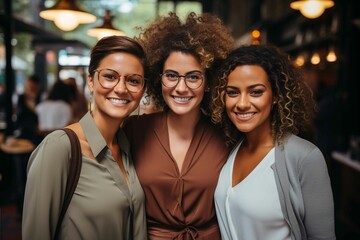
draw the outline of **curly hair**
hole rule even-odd
[[[205,74],[207,81],[207,86],[211,88],[213,84],[212,79],[214,79],[214,68],[219,65],[219,62],[225,58],[231,50],[234,42],[232,37],[228,28],[224,26],[221,20],[216,16],[206,13],[198,16],[193,12],[188,15],[184,24],[175,13],[170,12],[168,16],[157,17],[147,28],[140,28],[142,33],[136,38],[143,46],[147,55],[150,70],[148,78],[147,93],[152,102],[157,109],[166,109],[167,107],[162,95],[162,90],[160,74],[162,73],[164,64],[166,60],[173,51],[178,51],[190,54],[197,58],[202,67],[205,69]],[[210,98],[210,94],[205,94],[202,104],[203,109],[209,107]]]
[[[302,131],[310,126],[314,116],[316,107],[312,92],[308,86],[304,81],[301,71],[293,65],[288,56],[288,55],[273,46],[255,45],[250,46],[242,46],[232,51],[220,67],[218,74],[219,83],[212,91],[213,100],[210,107],[212,110],[211,120],[216,124],[220,124],[223,128],[229,144],[235,143],[243,134],[237,130],[230,120],[226,113],[225,104],[225,91],[229,74],[238,66],[249,65],[256,65],[262,67],[267,74],[273,93],[274,99],[276,103],[272,109],[270,118],[271,122],[272,133],[277,142],[281,145],[286,134],[289,133],[298,134]]]

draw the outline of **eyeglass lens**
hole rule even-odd
[[[180,75],[176,72],[171,71],[165,72],[161,75],[162,77],[162,83],[167,87],[176,87],[181,77],[183,77],[188,88],[194,89],[198,88],[202,85],[203,79],[203,74],[199,72],[192,72],[188,73],[185,75]]]
[[[98,74],[98,80],[102,87],[110,89],[110,88],[114,88],[119,82],[121,77],[115,70],[107,69],[100,69],[102,70],[97,70]],[[124,75],[126,88],[131,92],[138,92],[143,88],[144,84],[144,80],[143,76],[136,74],[132,74],[130,75],[125,76]]]

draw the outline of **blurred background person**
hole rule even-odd
[[[88,110],[88,101],[82,89],[79,88],[76,82],[76,78],[70,77],[66,79],[65,78],[64,83],[65,83],[71,87],[71,91],[75,92],[74,93],[74,97],[70,103],[72,110],[72,114],[73,120],[71,121],[75,122],[79,121],[86,113]]]
[[[18,96],[16,107],[16,120],[14,124],[15,128],[15,134],[17,137],[29,140],[36,145],[42,140],[41,136],[38,132],[38,117],[35,111],[36,106],[40,103],[41,99],[40,86],[40,79],[36,75],[32,75],[25,79],[24,86],[24,93]]]
[[[44,136],[53,130],[62,128],[67,125],[73,122],[73,110],[71,104],[75,99],[75,91],[72,91],[73,87],[69,85],[64,83],[61,79],[54,83],[54,84],[49,92],[47,99],[43,101],[37,105],[35,110],[38,116],[39,126],[38,124],[40,134]]]

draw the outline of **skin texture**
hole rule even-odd
[[[243,133],[237,130],[236,128],[227,116],[225,106],[225,93],[229,74],[233,72],[236,67],[247,65],[255,65],[260,67],[266,72],[273,94],[273,104],[270,118],[272,134],[281,146],[284,136],[289,133],[305,135],[311,132],[312,126],[312,122],[316,107],[311,90],[304,81],[302,74],[291,62],[287,54],[272,46],[258,45],[252,45],[250,46],[243,46],[233,50],[217,71],[219,83],[214,89],[212,93],[212,100],[210,103],[212,111],[212,118],[213,122],[222,126],[227,137],[227,143],[230,145],[234,144],[243,137]]]
[[[177,87],[169,88],[163,85],[162,86],[162,92],[164,100],[169,108],[171,112],[178,115],[199,114],[200,104],[203,98],[205,90],[205,80],[199,88],[195,89],[191,89],[186,86],[184,78],[181,78],[176,86]],[[196,71],[203,73],[203,69],[200,64],[193,55],[180,52],[172,52],[167,59],[164,64],[164,72],[169,70],[177,72],[181,75],[191,72]],[[176,98],[188,98],[186,99],[178,99]]]
[[[266,73],[261,67],[253,65],[245,65],[236,68],[228,77],[228,85],[226,89],[226,110],[228,115],[238,130],[247,134],[259,134],[263,132],[271,133],[270,118],[270,113],[272,106],[273,96],[270,83]]]
[[[93,79],[90,75],[88,78],[88,86],[90,91],[94,93],[94,101],[95,101],[93,113],[93,117],[100,120],[101,118],[110,119],[114,119],[117,121],[123,121],[131,112],[135,110],[142,96],[143,91],[136,93],[129,92],[126,88],[124,78],[122,77],[119,83],[112,89],[103,88],[98,81],[98,73],[95,74]],[[124,76],[131,74],[145,75],[139,59],[132,55],[127,53],[115,53],[110,55],[109,55],[103,59],[97,69],[102,69],[106,68],[114,70],[122,76]]]
[[[270,118],[273,101],[273,95],[270,82],[266,73],[260,66],[252,65],[244,65],[235,68],[229,75],[225,98],[226,111],[230,120],[239,131],[243,132],[246,136],[246,140],[237,153],[233,171],[233,186],[235,186],[250,174],[251,172],[271,149],[274,145],[274,140],[271,133],[271,124]]]

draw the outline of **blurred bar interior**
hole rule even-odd
[[[4,139],[14,134],[14,96],[24,91],[24,82],[27,76],[35,74],[41,79],[41,90],[44,94],[57,79],[75,78],[79,86],[86,92],[85,85],[90,48],[104,33],[94,36],[95,31],[105,30],[113,34],[134,36],[139,33],[135,26],[146,26],[147,22],[157,16],[173,11],[185,16],[189,11],[213,13],[221,17],[232,31],[237,45],[248,44],[273,44],[287,52],[298,67],[302,69],[318,103],[318,111],[313,131],[305,136],[322,150],[326,158],[334,190],[338,239],[360,239],[360,121],[359,117],[360,47],[360,0],[310,1],[316,4],[311,7],[309,1],[269,0],[172,0],[57,0],[0,0],[0,92],[1,96],[0,115],[0,130]],[[2,200],[13,184],[11,165],[4,157],[4,153],[0,153],[0,192]],[[54,14],[59,10],[64,10],[60,15]]]

